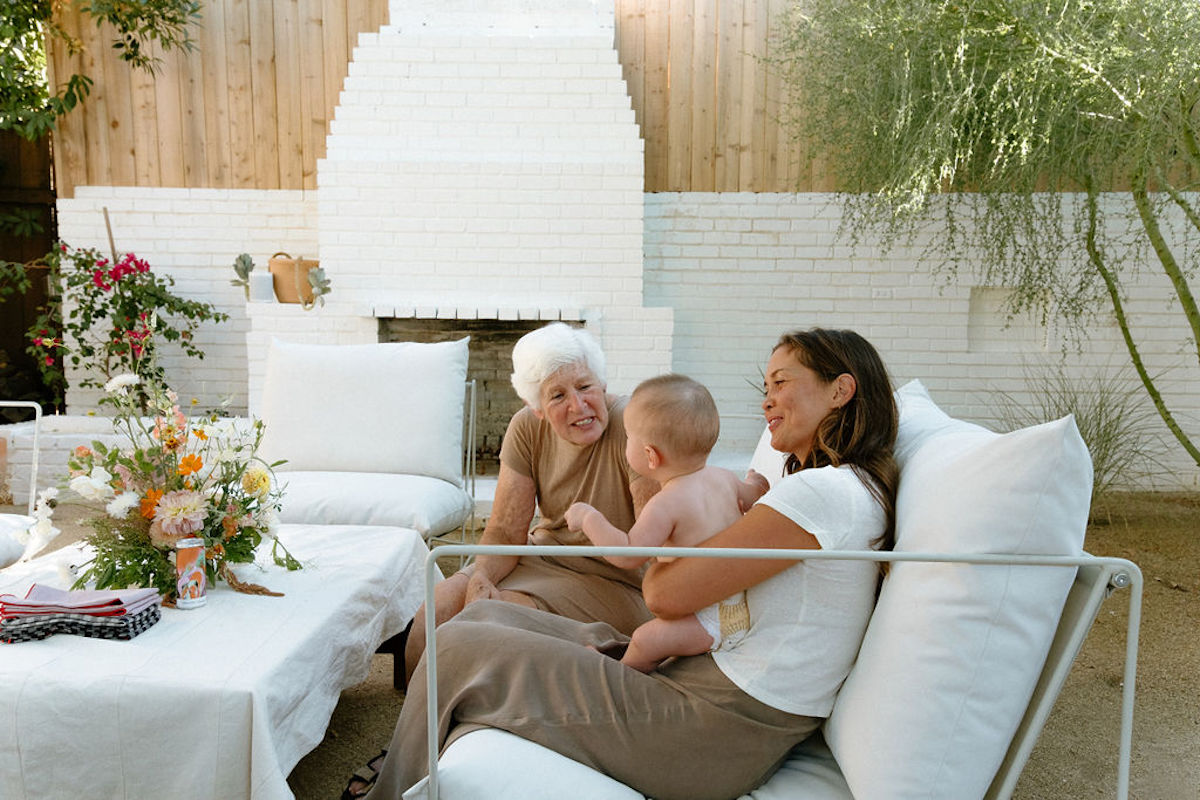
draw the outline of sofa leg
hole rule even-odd
[[[382,642],[377,649],[376,653],[388,653],[393,655],[393,687],[403,692],[406,688],[404,657],[407,640],[414,622],[411,620],[402,632]]]

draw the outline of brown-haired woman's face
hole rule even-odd
[[[790,453],[803,461],[811,449],[819,423],[835,408],[842,404],[837,382],[824,383],[816,372],[799,362],[792,351],[785,347],[779,347],[770,355],[765,374],[765,395],[762,406],[771,436],[771,445],[777,451]]]

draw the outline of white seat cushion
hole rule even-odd
[[[578,797],[590,800],[644,800],[643,795],[611,778],[554,751],[505,731],[490,728],[470,732],[453,742],[439,758],[439,795],[447,800],[476,800],[484,797],[499,800],[560,800]],[[790,757],[768,781],[738,800],[854,800],[825,742],[818,733],[794,748]],[[404,800],[424,800],[427,796],[427,777],[403,794]],[[507,769],[500,765],[520,764],[520,769]]]
[[[641,794],[615,780],[571,759],[506,731],[495,729],[483,729],[470,732],[455,740],[439,759],[439,797],[449,800],[478,800],[485,798],[516,800],[566,800],[570,798],[586,798],[590,800],[645,800]],[[404,800],[424,800],[428,797],[427,776],[403,794]]]
[[[450,343],[390,343],[355,345],[312,345],[273,340],[268,354],[261,409],[266,429],[259,454],[269,462],[285,459],[278,471],[342,471],[425,475],[461,485],[464,390],[468,355],[467,338]]]
[[[335,525],[371,525],[394,526],[415,529],[426,539],[455,529],[470,515],[473,500],[465,490],[447,481],[426,476],[383,473],[305,471],[280,473],[276,476],[285,487],[281,516],[281,522]]]

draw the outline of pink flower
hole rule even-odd
[[[191,535],[202,529],[207,510],[205,499],[198,491],[176,490],[164,494],[157,504],[156,521],[161,523],[162,531],[169,536],[176,537]]]

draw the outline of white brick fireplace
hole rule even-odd
[[[643,148],[615,50],[612,2],[576,0],[392,0],[390,25],[360,37],[331,127],[326,158],[318,162],[317,216],[318,256],[333,284],[326,306],[310,311],[273,303],[249,303],[249,401],[254,409],[270,336],[292,340],[356,343],[378,341],[379,319],[392,318],[579,320],[599,336],[609,360],[609,383],[615,391],[629,391],[640,379],[672,368],[673,310],[643,306]]]

